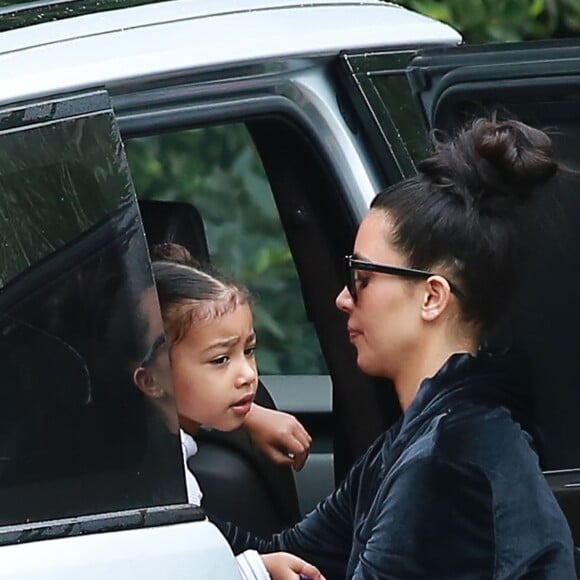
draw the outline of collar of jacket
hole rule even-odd
[[[480,351],[475,356],[468,353],[457,353],[452,355],[434,376],[423,380],[414,400],[400,419],[390,430],[392,444],[384,447],[383,468],[388,470],[402,451],[421,429],[435,417],[449,412],[455,402],[459,401],[479,403],[488,407],[501,406],[507,407],[525,430],[534,432],[530,427],[529,412],[531,392],[529,388],[528,374],[523,370],[529,368],[522,356],[509,352],[493,353],[488,351]]]

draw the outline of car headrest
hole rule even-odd
[[[170,242],[177,243],[187,248],[192,255],[200,262],[209,263],[209,253],[203,221],[198,211],[192,204],[185,202],[172,202],[148,200],[139,200],[139,206],[149,248],[157,244]]]

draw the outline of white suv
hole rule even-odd
[[[530,123],[553,128],[557,152],[574,164],[580,137],[580,47],[574,41],[467,48],[452,28],[383,1],[188,0],[120,2],[70,0],[0,8],[0,373],[0,578],[237,578],[236,563],[225,541],[201,510],[187,506],[178,440],[161,429],[129,379],[131,364],[146,357],[161,319],[156,303],[143,299],[153,285],[147,244],[171,239],[189,246],[195,254],[252,276],[258,292],[257,321],[281,343],[263,358],[262,400],[297,414],[315,436],[308,467],[294,479],[290,471],[270,465],[242,434],[206,433],[192,466],[201,481],[207,510],[265,534],[292,523],[327,493],[374,437],[397,417],[399,410],[388,389],[360,373],[333,299],[342,286],[342,257],[350,251],[356,227],[376,191],[415,172],[415,163],[427,153],[430,128],[448,129],[472,113],[503,106]],[[575,363],[580,315],[576,306],[580,204],[573,176],[543,197],[546,220],[536,238],[525,283],[509,325],[490,340],[513,341],[529,354],[530,395],[536,399],[537,443],[543,465],[576,535],[580,538],[580,429],[576,414],[580,401]],[[277,239],[275,249],[264,251],[259,226]],[[300,311],[293,334],[285,334],[285,314]],[[242,204],[255,203],[255,215],[242,214]],[[278,259],[283,267],[268,269]]]

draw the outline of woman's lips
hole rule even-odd
[[[236,414],[245,415],[250,411],[255,397],[252,393],[244,397],[232,405],[231,406],[232,409]]]
[[[351,342],[358,336],[361,334],[360,332],[350,327],[347,327],[348,337]]]

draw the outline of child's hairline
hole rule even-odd
[[[194,299],[183,299],[180,304],[176,304],[171,308],[176,310],[185,308],[189,308],[189,315],[184,323],[181,324],[177,332],[170,332],[166,326],[165,331],[167,336],[169,349],[180,343],[195,324],[209,324],[222,317],[233,312],[240,306],[247,305],[251,308],[252,301],[250,295],[242,289],[234,286],[232,294],[228,296],[211,299],[196,300]],[[219,308],[221,304],[224,308]]]

